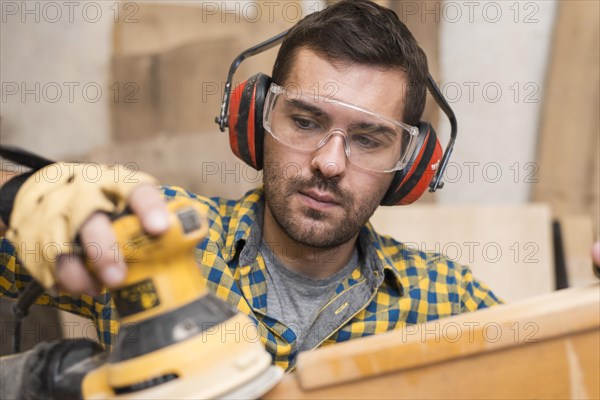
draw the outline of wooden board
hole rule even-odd
[[[506,305],[412,327],[410,334],[405,330],[351,341],[300,354],[296,372],[286,376],[282,383],[264,397],[265,399],[394,398],[478,398],[522,399],[527,398],[599,398],[600,391],[600,286],[596,284],[591,286],[563,290],[510,305]]]
[[[600,123],[598,112],[600,105],[600,1],[563,1],[558,4],[555,30],[545,87],[541,120],[541,130],[538,152],[539,174],[539,183],[534,187],[533,197],[535,201],[546,201],[551,204],[555,215],[560,217],[574,213],[586,213],[591,216],[597,233],[599,228],[599,211],[600,153],[599,149]]]

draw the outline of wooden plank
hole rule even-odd
[[[311,390],[302,389],[295,374],[288,375],[276,388],[266,395],[263,399],[367,399],[494,399],[599,399],[598,364],[600,335],[597,329],[518,348],[511,348],[504,351],[486,353],[446,363],[433,364],[423,368],[382,375],[369,379],[354,381],[341,385]]]
[[[600,385],[600,285],[563,290],[510,305],[506,305],[420,325],[408,337],[407,330],[359,339],[301,354],[298,359],[297,372],[286,376],[283,382],[264,398],[271,399],[294,398],[298,399],[329,398],[598,398]],[[457,326],[472,328],[455,331]]]
[[[566,260],[567,276],[569,287],[575,287],[588,285],[597,282],[598,278],[594,275],[592,267],[591,250],[593,242],[593,230],[591,218],[587,215],[566,215],[560,219],[564,250]]]
[[[124,3],[120,5],[120,19],[114,26],[113,84],[111,94],[116,98],[111,102],[113,141],[120,144],[134,141],[144,149],[145,141],[162,135],[207,133],[218,131],[213,119],[219,112],[229,65],[240,52],[277,34],[293,25],[295,13],[302,17],[300,3],[290,1],[285,3],[259,2],[253,4],[241,2],[182,2],[172,3],[156,2]],[[270,74],[274,61],[276,48],[250,58],[241,65],[233,80],[234,86],[258,72]],[[189,175],[182,168],[180,174]]]
[[[502,306],[418,325],[407,327],[400,332],[393,332],[364,339],[360,342],[348,342],[320,350],[301,354],[297,363],[298,376],[303,388],[309,389],[393,371],[418,367],[455,358],[543,340],[600,327],[599,286],[595,286],[561,291],[510,305]]]
[[[554,291],[554,276],[552,248],[551,216],[549,206],[542,204],[530,204],[521,206],[469,206],[447,205],[412,205],[408,207],[380,207],[371,219],[372,224],[380,233],[389,235],[413,248],[441,253],[455,261],[470,266],[476,277],[490,286],[494,292],[506,301],[511,302]]]
[[[533,195],[534,201],[546,201],[550,203],[556,216],[560,216],[572,213],[586,213],[593,217],[596,231],[598,230],[599,213],[598,181],[600,122],[598,116],[600,105],[600,41],[600,1],[569,1],[559,3],[553,45],[546,82],[541,121],[541,133],[538,151],[539,171],[539,183],[535,186]]]

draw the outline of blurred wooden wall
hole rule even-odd
[[[583,214],[592,217],[596,235],[599,229],[600,141],[599,112],[600,108],[599,15],[599,1],[570,1],[559,3],[549,66],[546,80],[538,148],[539,182],[534,189],[533,200],[551,203],[555,216],[561,218]]]
[[[136,2],[135,20],[121,19],[114,28],[113,80],[119,85],[119,98],[112,102],[112,142],[107,146],[95,150],[86,157],[91,160],[108,163],[119,162],[150,173],[165,185],[178,185],[196,193],[235,198],[262,182],[260,174],[236,159],[229,148],[227,132],[221,133],[214,121],[219,112],[227,73],[234,58],[245,49],[263,41],[288,28],[296,21],[292,18],[281,18],[284,5],[290,16],[302,9],[298,2],[278,3],[279,7],[261,2],[254,9],[252,4],[243,2],[171,3]],[[234,77],[234,85],[259,72],[270,75],[277,50],[272,49],[243,62]],[[261,15],[252,15],[258,8]]]

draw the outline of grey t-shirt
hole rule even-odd
[[[269,316],[283,323],[297,335],[297,348],[300,349],[318,313],[328,300],[332,298],[336,288],[343,279],[350,275],[357,266],[359,258],[356,247],[350,261],[340,271],[325,279],[313,279],[295,272],[285,267],[273,253],[263,239],[259,250],[265,261],[267,272],[266,276],[267,282],[267,312]]]

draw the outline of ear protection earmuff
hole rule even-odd
[[[263,125],[263,113],[266,96],[272,81],[269,76],[259,73],[241,83],[232,90],[233,75],[244,59],[267,50],[281,43],[288,31],[285,31],[243,52],[235,59],[230,68],[225,88],[220,114],[215,120],[222,132],[228,126],[230,146],[235,155],[249,165],[258,170],[263,169],[263,144],[265,131]],[[445,113],[451,124],[451,137],[444,153],[433,127],[428,122],[419,122],[418,126],[419,132],[416,138],[417,142],[412,158],[404,169],[395,172],[392,182],[381,203],[383,205],[407,205],[413,203],[423,194],[428,186],[432,192],[443,186],[442,177],[449,160],[457,134],[457,122],[452,110],[440,91],[432,77],[428,75],[427,87],[438,105]]]
[[[263,169],[263,141],[264,137],[263,118],[263,113],[266,96],[272,81],[270,77],[261,73],[258,73],[240,84],[233,90],[232,97],[229,108],[229,139],[231,148],[235,155],[249,165],[258,170]]]

